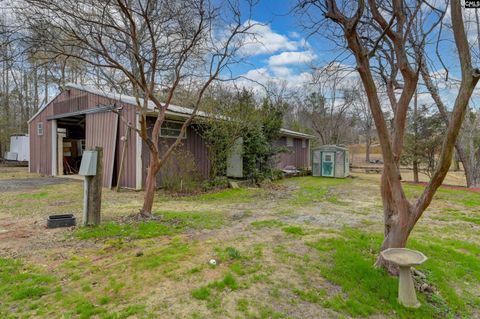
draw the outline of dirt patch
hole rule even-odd
[[[37,256],[44,256],[44,252],[51,249],[62,248],[67,248],[71,249],[72,245],[80,246],[86,242],[76,240],[72,241],[68,240],[68,236],[75,227],[67,228],[48,229],[46,226],[46,218],[16,218],[7,220],[6,219],[0,220],[0,256],[4,257],[25,258],[31,258]]]

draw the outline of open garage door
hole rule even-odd
[[[110,111],[103,112],[86,114],[86,149],[92,149],[96,147],[103,147],[103,186],[106,187],[111,188],[114,174],[114,165],[117,140],[118,120],[119,122],[118,114]]]

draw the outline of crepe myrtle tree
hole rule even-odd
[[[151,216],[156,187],[156,176],[175,148],[180,144],[188,126],[193,121],[202,102],[204,93],[213,82],[220,79],[225,80],[230,66],[242,61],[238,51],[244,44],[246,38],[252,39],[250,14],[254,3],[248,1],[241,3],[235,0],[211,1],[207,0],[25,0],[16,3],[16,11],[23,24],[36,30],[37,38],[24,37],[34,48],[43,43],[42,49],[52,55],[82,61],[96,70],[109,71],[102,73],[111,75],[104,79],[106,83],[117,82],[127,83],[130,92],[136,97],[136,106],[139,117],[139,128],[133,123],[124,122],[139,135],[148,148],[149,156],[143,207],[139,213],[144,217]],[[183,123],[179,137],[165,151],[159,148],[159,135],[166,112],[178,89],[184,82],[194,83],[197,90],[192,106],[192,114]],[[146,116],[156,117],[150,135]],[[165,99],[158,99],[161,92]]]
[[[330,34],[330,38],[353,56],[357,70],[364,88],[377,131],[384,162],[384,168],[381,180],[381,193],[384,211],[384,239],[380,250],[395,247],[405,247],[410,234],[415,225],[431,202],[438,188],[442,184],[451,164],[453,152],[470,99],[480,76],[480,70],[473,67],[470,49],[465,30],[460,0],[452,0],[449,7],[454,41],[457,50],[460,67],[461,81],[444,136],[437,166],[421,196],[414,203],[408,200],[403,189],[399,170],[400,158],[404,145],[408,108],[416,89],[419,77],[418,65],[413,57],[413,46],[422,46],[444,16],[444,9],[437,8],[426,1],[411,1],[397,0],[389,1],[361,0],[357,1],[313,0],[298,0],[297,10],[303,15],[307,25],[313,33]],[[393,117],[391,130],[383,113],[377,70],[383,67],[385,73],[390,74],[395,94],[389,96]],[[385,260],[379,256],[376,265],[384,267],[392,274],[397,274],[398,268]],[[416,24],[420,26],[421,37],[415,42],[409,41],[409,35]],[[430,15],[429,23],[418,24],[419,16]],[[384,53],[385,60],[377,59]]]

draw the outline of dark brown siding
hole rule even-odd
[[[210,164],[207,147],[204,141],[194,128],[195,124],[187,128],[187,138],[183,140],[178,149],[190,152],[192,155],[199,173],[204,178],[208,178],[210,171]],[[142,184],[145,185],[146,174],[149,163],[149,155],[148,148],[143,142],[142,149],[142,158],[143,168]],[[175,138],[160,138],[159,145],[161,149],[166,145],[169,146],[175,142]],[[148,118],[150,129],[152,128],[155,118]],[[158,185],[160,185],[162,170],[157,179]]]
[[[126,136],[128,129],[127,123],[135,126],[136,106],[124,103],[93,94],[89,94],[89,105],[93,107],[100,105],[114,105],[121,108],[120,115],[117,121],[113,118],[110,119],[109,129],[111,134],[115,134],[112,129],[115,123],[118,123],[118,129],[115,137],[112,141],[111,137],[105,137],[109,140],[116,143],[115,152],[115,156],[116,160],[114,166],[114,182],[119,173],[120,162],[121,156],[121,152],[125,144],[119,137]],[[130,130],[127,140],[127,151],[124,165],[124,169],[122,179],[120,182],[121,187],[136,188],[136,161],[136,133],[132,130]],[[107,143],[106,139],[101,143]]]
[[[309,162],[309,156],[308,152],[309,148],[309,139],[306,140],[305,148],[302,147],[302,139],[298,138],[293,138],[293,147],[287,147],[286,144],[286,137],[282,136],[277,141],[277,145],[288,148],[288,152],[283,153],[279,155],[279,160],[277,164],[277,168],[282,169],[286,166],[294,166],[297,168],[308,168]]]

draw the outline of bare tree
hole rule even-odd
[[[375,137],[374,126],[373,118],[368,104],[367,97],[363,89],[359,85],[355,85],[352,90],[353,111],[356,119],[357,124],[360,128],[360,130],[364,137],[365,141],[365,160],[368,164],[370,161],[370,149]]]
[[[176,147],[180,144],[181,138],[194,119],[201,104],[204,93],[210,85],[228,70],[229,65],[239,62],[237,53],[243,42],[243,36],[249,33],[251,26],[249,16],[244,17],[241,12],[239,3],[229,0],[217,2],[206,0],[117,0],[113,1],[71,0],[25,0],[18,8],[19,14],[24,17],[24,23],[37,26],[37,30],[44,37],[29,40],[36,40],[31,45],[48,44],[44,49],[50,54],[59,57],[81,61],[112,76],[120,82],[127,83],[126,87],[136,98],[136,105],[140,118],[140,128],[136,127],[134,123],[127,123],[142,139],[149,149],[149,165],[147,171],[144,202],[140,213],[146,217],[151,215],[156,187],[156,177],[160,169]],[[166,111],[183,81],[194,79],[198,88],[193,104],[192,115],[183,123],[179,137],[163,153],[159,147],[159,133],[165,118]],[[156,117],[151,134],[148,133],[147,115]],[[163,92],[164,99],[160,101],[159,92]],[[105,82],[110,83],[112,79],[107,78]],[[252,3],[248,2],[246,7],[251,7]],[[40,31],[38,26],[45,26]]]
[[[349,85],[351,84],[347,79],[351,72],[343,68],[345,67],[337,63],[333,63],[324,67],[314,69],[312,73],[313,83],[307,87],[307,92],[302,101],[300,112],[300,117],[309,122],[309,126],[314,130],[322,145],[343,143],[346,141],[348,129],[352,126],[353,119],[350,113],[355,97]]]
[[[464,123],[461,133],[455,144],[455,148],[459,159],[463,167],[465,175],[467,187],[480,187],[480,146],[475,145],[475,140],[478,135],[474,133],[476,120],[473,118],[468,118]],[[445,124],[448,125],[450,120],[450,115],[446,106],[439,92],[438,87],[434,80],[427,64],[427,58],[424,53],[420,51],[417,55],[417,58],[420,62],[420,71],[423,81],[435,104]],[[473,115],[473,112],[468,112]]]
[[[384,240],[380,250],[392,247],[404,247],[413,228],[431,202],[435,193],[444,180],[451,163],[454,146],[471,96],[480,76],[480,71],[472,66],[470,48],[465,31],[460,0],[452,0],[450,7],[453,33],[461,67],[461,83],[444,137],[441,151],[436,169],[421,196],[412,204],[406,197],[400,179],[399,162],[403,147],[408,109],[418,82],[418,69],[410,55],[411,45],[423,45],[419,43],[408,43],[408,37],[420,11],[430,11],[437,15],[443,16],[442,11],[422,1],[411,1],[393,0],[390,7],[388,2],[371,0],[361,0],[355,3],[346,1],[339,4],[333,0],[323,1],[300,1],[299,9],[307,13],[309,18],[314,22],[312,26],[314,31],[322,30],[326,27],[333,26],[336,33],[343,36],[344,43],[355,59],[357,69],[366,92],[381,146],[384,163],[381,185],[381,192],[384,210]],[[374,69],[381,67],[372,57],[379,57],[378,48],[383,48],[392,59],[390,74],[395,73],[394,79],[397,84],[395,95],[389,96],[394,116],[390,133],[383,111]],[[379,257],[376,264],[386,267],[390,273],[397,273],[396,267]],[[437,22],[425,26],[423,41],[438,23],[438,18]],[[325,15],[326,20],[316,19],[314,12]]]

